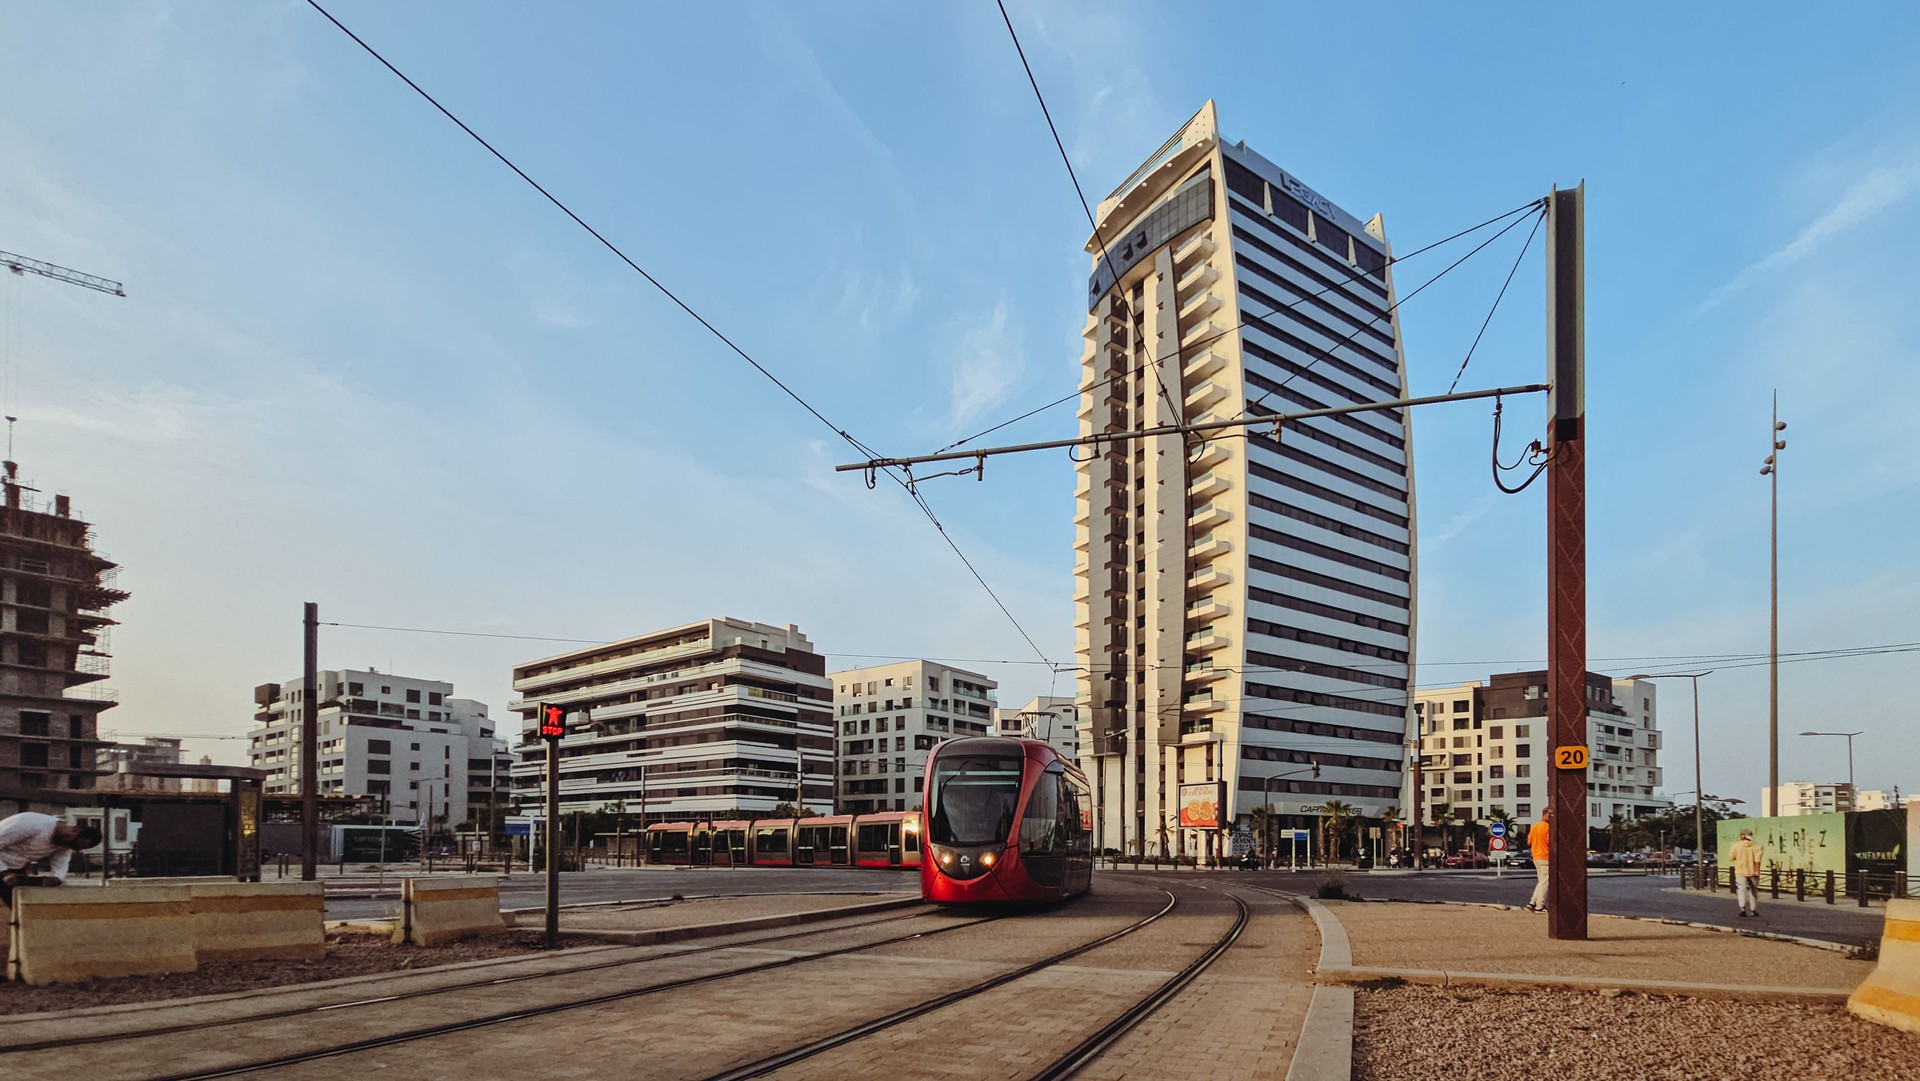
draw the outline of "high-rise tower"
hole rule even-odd
[[[1077,500],[1079,698],[1091,725],[1080,754],[1097,788],[1100,846],[1148,853],[1211,853],[1262,804],[1280,812],[1274,828],[1314,826],[1317,806],[1339,799],[1368,817],[1398,803],[1408,727],[1415,598],[1414,517],[1408,417],[1396,408],[1190,437],[1170,436],[1112,444],[1080,464]],[[1398,399],[1407,389],[1383,220],[1360,221],[1244,144],[1223,144],[1211,101],[1098,206],[1079,415],[1082,434]]]

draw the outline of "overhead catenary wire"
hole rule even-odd
[[[1184,352],[1202,347],[1233,334],[1252,323],[1262,323],[1283,311],[1288,311],[1356,280],[1365,273],[1356,267],[1343,279],[1262,314],[1249,313],[1227,328],[1161,356],[1153,358],[1125,372],[1120,372],[1059,398],[949,444],[942,451],[955,449],[987,435],[1067,403],[1117,380],[1134,376],[1151,364],[1159,364]],[[1385,266],[1404,262],[1542,205],[1543,200],[1533,200],[1414,250],[1388,259]],[[1321,356],[1328,356],[1337,345],[1321,352]]]
[[[840,438],[871,459],[879,455],[833,421],[713,324],[600,232],[374,48],[314,0],[307,0],[310,6],[522,180],[729,349]],[[946,541],[1029,645],[1034,645],[1032,638],[962,552],[928,504],[913,489],[911,478],[896,478]],[[1045,654],[1035,645],[1035,652],[1045,659]]]
[[[1504,296],[1547,215],[1543,212],[1535,217],[1534,224],[1517,256],[1465,356],[1448,389],[1449,394],[1457,387]]]

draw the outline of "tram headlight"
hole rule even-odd
[[[995,854],[991,852],[981,854],[980,861],[983,866],[989,867],[993,866],[996,860]]]

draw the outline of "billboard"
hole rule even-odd
[[[1182,828],[1218,828],[1222,826],[1225,782],[1203,782],[1180,785],[1178,791],[1179,813],[1179,823]]]
[[[1800,869],[1816,875],[1830,870],[1838,877],[1861,871],[1880,878],[1908,868],[1920,836],[1916,816],[1903,809],[1725,820],[1717,823],[1721,859],[1743,829],[1753,829],[1754,839],[1765,851],[1762,873],[1778,868],[1783,875]]]

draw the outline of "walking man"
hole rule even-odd
[[[73,826],[54,816],[24,811],[0,821],[0,902],[10,906],[13,887],[20,885],[61,885],[66,877],[72,852],[93,847],[101,843],[100,831],[90,826]],[[29,865],[42,860],[47,862],[48,874],[36,878],[23,873]]]
[[[1541,819],[1532,825],[1527,838],[1537,873],[1537,884],[1526,909],[1533,912],[1546,912],[1549,876],[1549,834],[1548,811],[1543,809]]]
[[[1736,843],[1729,848],[1728,861],[1734,876],[1740,917],[1757,917],[1758,879],[1763,859],[1763,849],[1752,841],[1752,829],[1741,829]]]

